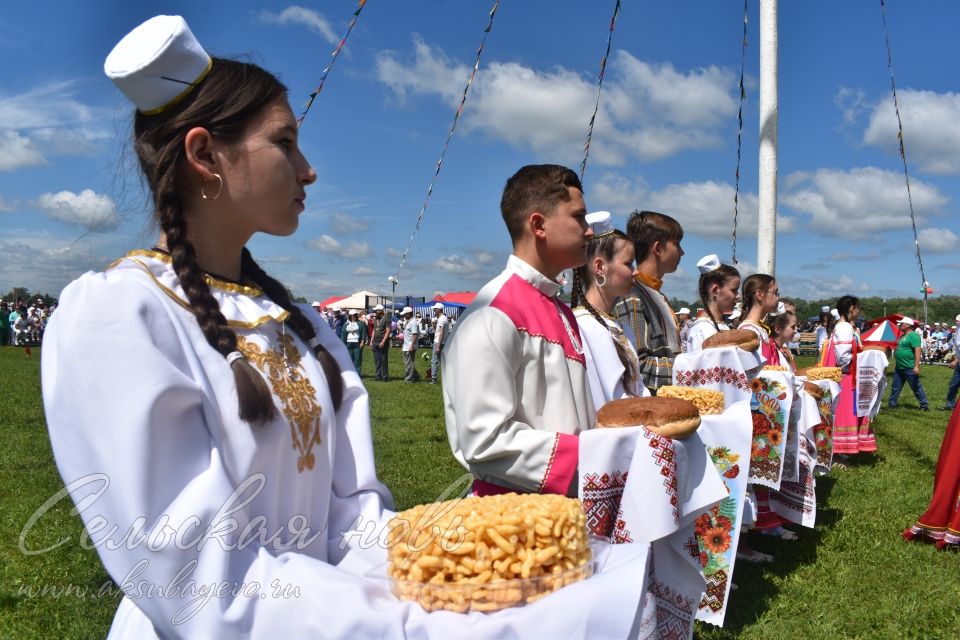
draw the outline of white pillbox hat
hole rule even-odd
[[[122,38],[106,58],[103,68],[106,74],[136,106],[144,114],[153,115],[176,103],[190,92],[198,82],[204,78],[212,66],[212,60],[197,40],[184,19],[180,16],[159,15],[147,20]]]
[[[599,211],[590,213],[585,216],[585,220],[592,230],[594,234],[594,238],[599,238],[612,233],[615,231],[612,221],[611,213],[607,211]]]

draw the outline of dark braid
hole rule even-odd
[[[292,300],[289,292],[283,284],[269,275],[256,263],[248,249],[245,246],[242,253],[241,272],[259,286],[269,298],[290,313],[286,322],[304,343],[308,344],[316,335],[316,330],[300,309]],[[342,403],[344,390],[340,367],[330,352],[322,345],[317,343],[313,351],[325,374],[334,409],[339,410]]]
[[[588,243],[587,250],[588,261],[585,265],[574,269],[571,296],[571,307],[583,306],[608,332],[606,321],[599,312],[586,298],[584,285],[586,281],[588,287],[594,284],[593,279],[586,267],[596,255],[603,253],[601,243],[607,238],[619,236],[607,236],[596,240],[591,239]],[[622,380],[626,392],[632,396],[639,373],[634,366],[621,341],[611,338],[624,369]],[[608,259],[612,259],[613,253],[611,249]],[[611,241],[608,246],[612,247],[616,244]]]
[[[197,263],[193,246],[187,238],[186,226],[175,192],[160,188],[156,204],[161,227],[165,234],[174,269],[200,327],[209,344],[225,357],[237,349],[237,335],[229,326],[207,284],[204,273]],[[238,392],[239,414],[242,420],[252,423],[264,423],[275,417],[277,412],[269,389],[263,377],[242,357],[231,364]]]

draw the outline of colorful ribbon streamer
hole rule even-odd
[[[911,192],[903,135],[903,129],[896,89],[892,59],[892,51],[889,38],[886,16],[886,5],[885,0],[880,0],[881,10],[887,54],[887,61],[891,79],[892,94],[898,126],[898,133],[899,153],[903,164],[909,208],[915,244],[916,256],[923,284],[924,301],[926,305],[928,284],[925,274],[921,254]]]
[[[741,70],[739,82],[740,100],[738,115],[737,158],[735,177],[735,188],[733,212],[732,251],[732,263],[737,265],[737,255],[736,251],[739,193],[743,122],[743,107],[746,96],[744,82],[745,57],[747,45],[748,9],[747,0],[744,0],[743,34],[742,45]]]
[[[359,0],[359,5],[357,9],[353,14],[353,17],[345,33],[332,54],[331,60],[323,72],[317,88],[311,93],[303,111],[297,119],[298,128],[300,126],[315,100],[322,90],[330,71],[334,65],[361,12],[365,5],[366,0]]]
[[[480,64],[481,57],[488,36],[492,29],[494,19],[500,0],[495,0],[492,8],[489,12],[489,21],[476,54],[476,59],[451,125],[433,176],[429,185],[424,202],[417,217],[415,228],[402,254],[399,267],[392,277],[396,279],[404,267],[407,256],[413,242],[421,227],[422,221],[436,182],[445,156],[460,116],[461,116],[468,93]]]
[[[610,53],[615,25],[621,6],[621,0],[616,0],[612,18],[611,19],[605,53],[600,62],[600,65],[597,84],[597,96],[594,110],[589,122],[587,135],[584,147],[584,157],[580,166],[579,176],[582,184],[590,149],[595,121],[598,111],[603,80],[605,75],[605,67]]]

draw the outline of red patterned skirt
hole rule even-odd
[[[841,381],[841,389],[834,418],[833,439],[833,454],[854,454],[862,452],[873,452],[877,451],[876,439],[868,417],[856,417],[856,391],[855,374],[843,374]]]
[[[956,408],[951,415],[941,448],[936,468],[932,497],[927,510],[916,523],[903,532],[903,536],[907,541],[916,539],[935,542],[938,548],[960,548],[960,412]]]

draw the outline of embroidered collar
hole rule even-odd
[[[635,280],[659,292],[663,284],[663,280],[637,271],[634,275]]]
[[[557,296],[559,292],[560,286],[556,281],[549,278],[517,256],[511,255],[508,259],[506,269],[511,272],[519,276],[547,297],[553,298]]]
[[[206,281],[229,326],[251,329],[270,321],[282,322],[289,316],[288,312],[268,298],[259,288],[225,281],[206,275]],[[156,251],[135,250],[110,265],[109,269],[135,269],[146,272],[157,286],[169,297],[186,309],[192,311],[191,306],[177,276],[173,270],[170,256]]]

